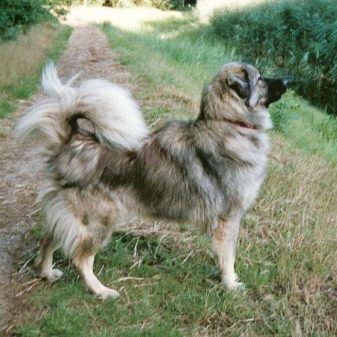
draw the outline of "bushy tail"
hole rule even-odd
[[[105,80],[101,79],[88,80],[76,87],[72,85],[72,80],[65,84],[62,83],[53,64],[49,64],[45,69],[42,76],[42,86],[48,97],[30,108],[25,115],[20,121],[16,129],[16,134],[21,137],[27,136],[37,130],[43,132],[51,144],[61,144],[67,141],[73,131],[71,122],[75,116],[80,116],[91,121],[95,129],[95,134],[101,143],[105,143],[114,144],[122,148],[129,149],[137,149],[148,133],[148,129],[137,104],[133,99],[128,91]]]

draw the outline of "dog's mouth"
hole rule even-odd
[[[268,90],[267,91],[267,95],[259,102],[262,103],[267,107],[272,103],[273,103],[279,100],[286,91],[287,89],[287,80],[281,79],[277,79],[263,78],[263,79],[267,85]]]

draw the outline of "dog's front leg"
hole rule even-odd
[[[214,252],[218,255],[219,263],[221,272],[222,282],[226,288],[230,289],[234,289],[244,287],[243,283],[238,282],[238,278],[235,272],[234,268],[235,258],[237,239],[239,231],[240,225],[240,218],[235,218],[225,219],[221,218],[217,226],[213,231],[212,236],[212,244]]]

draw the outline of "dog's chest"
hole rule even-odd
[[[260,146],[256,148],[253,143],[251,148],[246,147],[238,153],[238,157],[236,158],[225,159],[223,164],[222,177],[222,186],[224,195],[226,196],[225,201],[227,201],[229,209],[232,206],[241,208],[245,211],[253,203],[256,198],[261,185],[265,177],[267,164],[267,157],[269,150],[269,144],[267,136],[259,138]]]
[[[261,185],[264,179],[266,170],[266,161],[253,167],[248,167],[237,171],[235,177],[235,182],[234,191],[233,195],[237,195],[242,208],[245,210],[249,208],[256,198],[258,194]]]

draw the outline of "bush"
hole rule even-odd
[[[64,14],[64,5],[68,3],[68,0],[0,0],[0,39],[4,40],[13,39],[15,38],[20,30],[25,29],[29,26],[35,23],[52,18],[50,11],[53,10],[55,14]]]
[[[213,33],[222,38],[229,44],[247,57],[256,59],[260,63],[272,63],[276,68],[280,69],[285,73],[291,73],[295,78],[295,88],[297,92],[331,112],[337,115],[337,107],[334,100],[337,95],[337,66],[336,62],[337,40],[337,8],[335,0],[296,0],[290,1],[269,2],[256,7],[234,11],[227,11],[217,12],[211,21]]]

